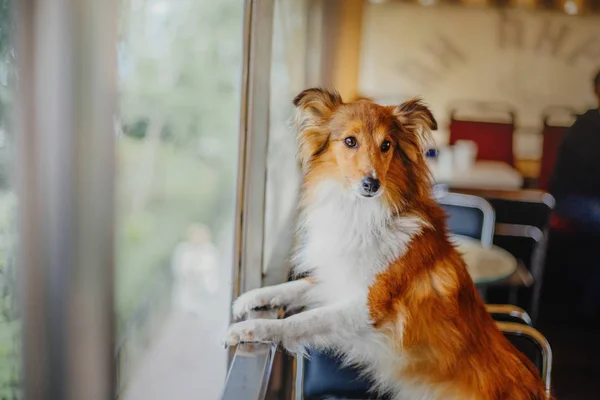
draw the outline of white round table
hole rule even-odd
[[[475,239],[468,237],[456,235],[451,235],[451,241],[456,244],[457,249],[462,256],[467,266],[468,272],[476,285],[485,285],[504,280],[513,274],[517,269],[518,262],[515,257],[505,250],[497,246],[493,246],[489,248],[482,246],[481,242]]]
[[[501,190],[520,189],[523,185],[523,177],[518,171],[506,163],[495,161],[476,161],[471,168],[465,171],[447,170],[442,170],[436,162],[430,162],[429,166],[436,184],[444,184],[452,188],[475,189],[496,189]]]

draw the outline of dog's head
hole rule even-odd
[[[402,203],[415,194],[420,194],[429,189],[428,172],[422,149],[422,138],[432,130],[437,129],[437,124],[430,110],[420,100],[412,100],[397,106],[382,106],[364,99],[345,104],[338,93],[319,89],[308,89],[299,94],[293,101],[298,110],[299,158],[306,177],[311,182],[322,179],[337,180],[348,190],[363,198],[376,198],[381,196],[395,204]]]

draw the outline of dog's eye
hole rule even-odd
[[[350,148],[356,148],[358,144],[358,143],[355,137],[349,136],[351,137],[347,137],[344,141],[345,145]]]
[[[388,152],[390,150],[391,146],[391,142],[386,140],[381,145],[380,150],[384,153]]]

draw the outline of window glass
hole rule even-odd
[[[242,57],[243,0],[121,0],[119,55],[118,177],[116,299],[118,331],[119,394],[126,399],[216,399],[220,396],[226,373],[227,354],[219,344],[228,323],[232,283],[233,222],[237,171]]]
[[[16,303],[16,265],[15,260],[17,240],[16,220],[17,204],[12,180],[10,176],[12,171],[12,157],[15,153],[13,130],[13,121],[15,73],[15,52],[11,35],[14,31],[14,23],[10,8],[13,3],[9,0],[0,0],[0,399],[22,399],[21,384],[21,325]]]
[[[315,51],[309,30],[314,19],[318,14],[314,11],[319,2],[304,0],[276,0],[274,12],[271,75],[270,106],[270,120],[268,146],[265,227],[265,240],[264,245],[265,253],[263,268],[269,278],[275,281],[285,279],[285,274],[289,268],[287,263],[292,245],[296,212],[301,176],[296,157],[297,144],[293,127],[294,107],[292,101],[294,97],[307,87],[310,81],[311,51]]]

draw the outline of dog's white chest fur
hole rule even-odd
[[[306,209],[300,223],[302,231],[303,243],[297,255],[296,268],[297,272],[310,272],[319,282],[312,294],[319,303],[332,303],[352,297],[362,296],[366,299],[369,287],[373,282],[377,274],[381,272],[405,251],[410,240],[423,227],[423,221],[415,216],[393,217],[390,209],[379,199],[362,198],[344,189],[338,182],[327,182],[320,185],[315,201]]]
[[[341,350],[347,361],[363,363],[381,387],[389,387],[396,384],[397,379],[394,375],[395,368],[403,361],[390,349],[395,345],[389,340],[396,340],[402,336],[402,323],[390,327],[391,337],[372,327],[368,305],[368,292],[377,275],[405,252],[412,238],[422,230],[425,221],[416,216],[394,216],[381,199],[360,198],[344,189],[339,183],[333,182],[320,185],[315,201],[304,212],[300,225],[303,243],[296,257],[296,272],[309,272],[318,282],[307,294],[311,301],[318,306],[347,302],[354,303],[351,319],[356,326],[364,326],[352,332],[337,332],[332,338],[331,345]],[[332,326],[343,326],[340,321],[331,320]],[[350,318],[347,314],[338,318]]]

